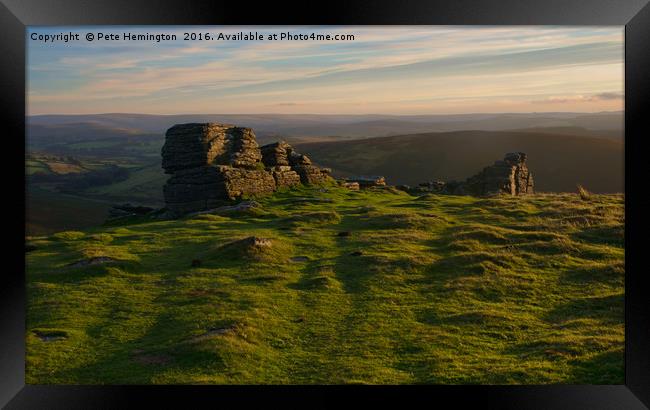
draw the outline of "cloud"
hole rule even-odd
[[[169,43],[111,42],[104,44],[70,43],[65,47],[51,47],[28,41],[28,108],[31,112],[50,113],[149,110],[153,102],[158,103],[157,111],[176,112],[203,106],[214,112],[236,109],[252,111],[278,107],[285,110],[341,108],[372,106],[376,110],[394,110],[399,101],[418,101],[419,110],[441,110],[446,100],[457,109],[462,109],[462,100],[485,104],[510,102],[563,105],[568,103],[613,104],[622,99],[622,92],[623,29],[603,27],[444,27],[192,27],[193,32],[203,31],[235,33],[241,31],[355,34],[355,40],[343,42],[311,41],[215,42],[182,42],[184,28],[155,27],[129,28],[131,32],[175,32],[181,40]],[[106,28],[101,30],[123,32],[125,28]],[[33,27],[29,29],[41,32],[46,29]],[[84,28],[70,28],[84,33]]]
[[[531,103],[536,104],[548,104],[550,103],[557,104],[593,102],[602,101],[623,100],[623,94],[615,92],[603,92],[598,94],[586,95],[578,95],[556,96],[552,96],[544,99],[531,101]]]
[[[600,93],[593,96],[591,97],[597,100],[620,100],[624,99],[624,95],[622,93],[612,92],[603,92],[605,93]]]

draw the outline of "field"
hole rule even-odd
[[[106,219],[109,209],[113,204],[124,203],[135,203],[148,206],[163,207],[162,187],[167,177],[163,172],[159,162],[145,163],[122,161],[36,155],[26,157],[26,208],[27,212],[26,229],[27,235],[42,235],[70,229],[81,229],[101,225]],[[113,176],[120,172],[126,175],[121,179]]]
[[[238,213],[205,214],[172,221],[141,219],[122,224],[29,238],[28,244],[34,248],[26,254],[28,299],[26,383],[33,384],[137,384],[344,383],[529,384],[557,383],[620,384],[624,383],[624,196],[614,195],[539,194],[534,196],[481,198],[431,195],[417,197],[391,188],[354,192],[332,186],[293,189],[258,200],[259,206]],[[271,240],[270,246],[249,247],[231,242],[253,235]],[[105,257],[105,263],[79,266],[95,257]]]
[[[158,207],[164,206],[162,188],[168,176],[164,172],[159,162],[138,166],[133,166],[130,170],[130,174],[127,180],[103,186],[92,187],[83,192],[87,196],[93,198],[103,199],[118,203],[123,202],[136,202],[140,204]]]
[[[110,204],[100,201],[82,198],[32,186],[26,192],[27,205],[26,210],[26,235],[42,235],[64,230],[81,229],[90,226],[101,225],[107,217]]]

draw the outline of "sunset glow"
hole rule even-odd
[[[200,113],[437,114],[495,112],[534,112],[557,111],[586,112],[623,110],[623,27],[617,27],[440,26],[378,27],[172,27],[112,27],[67,27],[64,32],[81,33],[81,41],[50,43],[29,40],[30,34],[58,34],[63,28],[31,27],[28,31],[28,114],[73,114],[119,112],[162,114]],[[183,41],[182,32],[189,31],[233,34],[244,32],[354,34],[352,41]],[[179,35],[177,41],[84,41],[86,32],[121,33],[127,30],[132,33],[158,32]]]

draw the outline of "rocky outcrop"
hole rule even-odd
[[[526,154],[521,152],[506,154],[503,160],[498,160],[492,165],[485,168],[477,174],[469,178],[456,189],[461,193],[467,193],[471,195],[481,195],[502,194],[517,195],[532,194],[534,189],[533,177],[526,165]]]
[[[482,196],[498,194],[519,195],[532,194],[534,190],[534,184],[532,174],[528,169],[526,163],[526,154],[521,152],[506,154],[503,160],[495,161],[493,165],[486,167],[478,173],[462,182],[452,181],[448,182],[436,181],[422,183],[410,190],[412,191],[448,194]]]
[[[263,157],[263,163],[269,167],[280,166],[288,166],[289,162],[288,158],[290,154],[293,150],[290,145],[283,141],[280,141],[275,143],[269,144],[261,147],[261,153]]]
[[[223,199],[236,199],[245,196],[256,196],[272,192],[276,189],[275,181],[270,173],[262,169],[255,170],[225,166],[216,166],[217,176],[216,181],[219,186],[224,188],[220,193]]]
[[[258,195],[272,192],[277,188],[272,175],[264,170],[264,166],[261,162],[262,157],[252,129],[214,123],[200,124],[177,124],[167,131],[165,144],[162,149],[162,165],[166,173],[172,174],[163,189],[166,206],[175,216],[216,207],[226,200],[240,198],[247,195]]]
[[[283,141],[270,144],[261,147],[262,159],[265,166],[268,167],[272,174],[278,188],[283,187],[288,187],[296,185],[301,182],[301,177],[291,166],[290,157],[293,155],[299,156],[290,145]],[[305,159],[310,162],[309,158]]]
[[[301,179],[297,172],[288,166],[276,166],[269,169],[275,181],[277,188],[286,187],[290,187],[301,183]]]
[[[319,184],[323,183],[329,179],[330,170],[326,168],[322,169],[312,165],[298,165],[292,167],[299,176],[302,183],[308,185],[315,184]]]
[[[331,170],[314,166],[308,157],[295,151],[290,145],[283,141],[266,145],[261,148],[264,164],[272,168],[276,182],[283,186],[289,186],[294,185],[300,182],[304,184],[319,184],[328,180]]]
[[[253,131],[247,128],[242,128],[224,124],[209,123],[203,124],[192,123],[175,125],[167,131],[165,143],[162,149],[162,165],[166,173],[173,173],[177,171],[195,168],[213,164],[226,165],[244,168],[255,168],[262,158]]]
[[[290,187],[302,182],[306,184],[322,183],[329,179],[329,171],[313,166],[309,158],[294,151],[292,147],[284,141],[259,147],[252,129],[225,124],[209,123],[202,124],[192,123],[175,125],[167,131],[165,144],[162,149],[162,165],[166,173],[171,175],[163,189],[167,209],[175,216],[211,209],[223,205],[224,201],[271,193],[280,187]]]

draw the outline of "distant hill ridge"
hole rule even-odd
[[[203,114],[169,115],[129,114],[50,115],[37,115],[28,117],[28,129],[35,125],[46,126],[77,123],[91,123],[111,128],[133,129],[145,133],[152,132],[162,134],[174,124],[194,122],[198,123],[213,122],[241,124],[254,129],[259,137],[271,134],[284,134],[288,136],[337,136],[360,137],[384,136],[425,132],[435,132],[469,130],[501,130],[537,127],[578,127],[590,130],[605,130],[622,136],[623,122],[623,112],[604,112],[600,113],[514,113],[490,114],[421,115],[324,115],[302,114],[295,115],[281,114]]]
[[[254,128],[259,142],[263,144],[279,140],[285,140],[312,157],[318,164],[334,168],[337,176],[360,175],[384,175],[391,184],[415,184],[432,179],[462,180],[480,171],[482,167],[508,152],[522,151],[530,155],[530,168],[539,179],[538,191],[573,191],[577,182],[596,192],[623,192],[623,112],[604,112],[595,114],[577,113],[422,115],[399,116],[381,115],[158,115],[130,114],[64,115],[41,115],[28,117],[28,151],[111,161],[129,161],[136,166],[129,181],[105,188],[95,190],[98,195],[110,191],[110,196],[122,198],[134,195],[133,186],[138,186],[137,194],[158,200],[165,178],[160,169],[160,150],[164,141],[164,130],[176,123],[221,121]],[[510,129],[489,130],[501,127]]]
[[[570,192],[575,190],[576,184],[581,184],[596,192],[603,193],[623,192],[624,186],[623,172],[624,168],[623,143],[619,140],[570,135],[528,131],[459,131],[440,133],[426,133],[336,142],[319,142],[295,144],[298,149],[316,160],[321,165],[333,168],[336,176],[360,174],[371,175],[385,175],[389,184],[418,184],[424,178],[446,180],[461,180],[480,171],[483,166],[506,152],[526,152],[529,157],[529,167],[536,177],[538,191]]]

